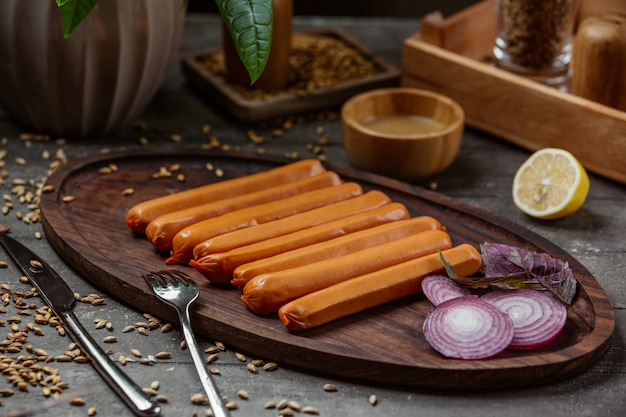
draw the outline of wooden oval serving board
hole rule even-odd
[[[432,307],[423,295],[412,296],[302,333],[291,333],[284,328],[276,316],[260,317],[249,312],[240,300],[238,289],[211,285],[191,267],[181,266],[199,282],[201,295],[192,310],[192,321],[196,331],[236,349],[264,359],[304,369],[363,381],[414,387],[445,388],[486,388],[536,385],[569,377],[586,368],[606,352],[615,326],[612,306],[601,286],[582,265],[561,249],[526,229],[489,213],[415,186],[359,171],[330,167],[345,179],[359,182],[365,190],[377,189],[386,193],[395,201],[405,204],[413,216],[430,214],[445,225],[455,244],[466,242],[476,245],[486,241],[498,242],[547,253],[569,262],[580,284],[580,292],[574,307],[596,326],[592,330],[570,312],[565,329],[556,341],[545,347],[534,351],[506,351],[493,359],[472,361],[446,359],[431,348],[425,340],[421,331],[424,318]],[[205,168],[208,162],[224,171],[224,178],[230,178],[272,168],[289,160],[249,154],[189,150],[180,152],[124,153],[92,156],[72,162],[53,173],[47,181],[55,190],[41,195],[41,209],[47,238],[62,257],[94,284],[126,303],[163,319],[177,324],[175,312],[159,301],[141,277],[143,273],[164,268],[166,254],[155,251],[145,237],[133,234],[125,225],[125,213],[133,205],[144,200],[220,180]],[[183,183],[174,179],[152,179],[152,173],[177,163],[187,179]],[[118,167],[114,173],[103,175],[98,170],[111,165]],[[62,202],[63,196],[76,196],[73,202]],[[123,197],[123,190],[133,188],[134,194]]]

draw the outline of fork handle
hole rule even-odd
[[[179,319],[184,336],[202,385],[208,398],[209,404],[213,412],[214,417],[229,417],[230,413],[226,406],[214,380],[211,375],[207,370],[203,359],[202,352],[196,340],[191,328],[189,312],[188,306],[184,311],[179,311]]]
[[[160,414],[160,408],[148,395],[114,364],[110,357],[106,355],[80,323],[73,312],[69,311],[59,311],[58,314],[61,318],[76,342],[89,356],[92,360],[92,364],[98,372],[115,392],[133,411],[137,416],[156,416]]]

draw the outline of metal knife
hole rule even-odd
[[[118,368],[110,358],[91,337],[78,320],[72,310],[76,301],[73,293],[64,280],[43,260],[26,247],[4,233],[0,233],[0,243],[21,269],[30,279],[42,298],[62,320],[74,340],[92,359],[91,363],[102,377],[122,400],[139,416],[155,416],[160,414],[160,407],[137,385],[124,373]]]

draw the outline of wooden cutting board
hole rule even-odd
[[[431,348],[425,340],[421,329],[425,317],[432,307],[423,295],[412,296],[302,333],[291,333],[282,326],[276,315],[261,317],[250,313],[239,299],[240,292],[236,288],[213,286],[189,266],[180,267],[198,281],[202,293],[192,310],[194,330],[250,355],[303,369],[362,381],[414,387],[449,388],[479,388],[512,387],[547,383],[572,376],[589,366],[607,351],[615,325],[612,306],[601,286],[585,268],[567,253],[534,233],[506,220],[433,192],[414,186],[359,171],[329,167],[345,179],[359,182],[365,190],[377,189],[386,193],[395,201],[405,204],[413,216],[430,214],[445,225],[455,244],[466,242],[477,245],[485,241],[498,242],[547,253],[569,262],[580,284],[580,293],[573,307],[596,326],[591,330],[570,312],[565,329],[556,341],[543,348],[528,352],[508,350],[493,359],[472,361],[446,359]],[[166,320],[177,323],[174,311],[160,302],[141,277],[143,273],[164,268],[165,253],[156,252],[145,237],[133,234],[125,225],[125,213],[132,205],[147,199],[220,180],[214,173],[206,171],[207,162],[224,171],[224,178],[231,178],[271,168],[290,160],[247,154],[190,150],[181,152],[127,153],[97,155],[74,161],[54,172],[47,181],[55,190],[41,195],[41,208],[45,232],[53,247],[87,279],[121,301]],[[178,163],[187,180],[180,182],[174,178],[153,180],[152,173]],[[107,167],[115,167],[111,174],[101,174],[100,169]],[[123,190],[134,188],[133,195],[123,196]],[[63,202],[64,196],[75,196],[72,202]]]

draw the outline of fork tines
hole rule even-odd
[[[164,270],[152,272],[143,275],[144,278],[150,282],[150,280],[156,280],[158,284],[164,287],[174,284],[181,283],[186,286],[193,285],[194,281],[185,273],[181,271],[172,269],[170,270]]]

